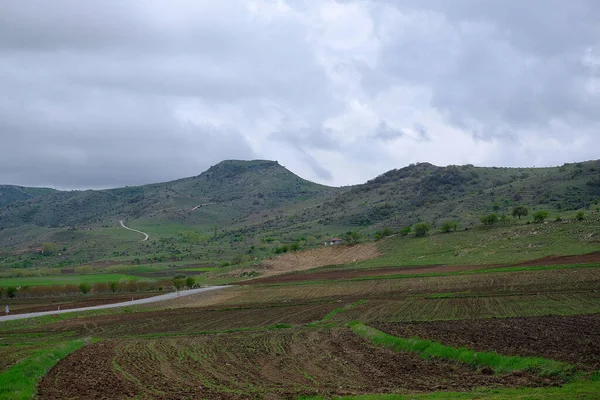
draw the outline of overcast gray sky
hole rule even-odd
[[[540,166],[600,158],[600,0],[383,0],[377,1],[289,0],[1,0],[0,13],[0,183],[71,188],[96,188],[149,183],[196,175],[223,159],[274,159],[304,178],[332,185],[358,184],[390,169],[421,161],[442,165],[471,163],[486,166]]]

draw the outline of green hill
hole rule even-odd
[[[197,176],[164,183],[104,190],[64,191],[0,186],[0,252],[10,255],[40,246],[45,241],[57,242],[62,249],[61,262],[81,263],[120,255],[124,257],[185,258],[210,262],[228,260],[238,254],[260,257],[272,251],[272,247],[304,238],[304,242],[319,243],[322,238],[358,229],[364,236],[384,227],[398,229],[423,221],[437,228],[446,220],[455,220],[462,229],[480,224],[480,217],[489,213],[508,214],[515,205],[526,205],[532,212],[541,208],[553,214],[567,213],[571,210],[597,208],[600,197],[600,161],[592,161],[547,168],[486,168],[469,165],[442,167],[421,163],[390,171],[364,184],[340,188],[329,187],[303,180],[274,161],[223,161]],[[150,233],[150,241],[142,243],[138,234],[123,230],[117,223],[125,219],[129,226]],[[6,262],[17,262],[11,255]]]

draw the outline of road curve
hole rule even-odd
[[[50,311],[0,316],[0,322],[14,320],[30,318],[48,315],[60,314],[73,312],[105,309],[123,307],[151,303],[174,299],[180,297],[209,291],[222,289],[229,286],[213,286],[204,288],[193,289],[177,292],[172,292],[167,294],[136,300],[118,303],[109,304],[63,310]]]
[[[141,234],[145,236],[145,238],[141,241],[146,241],[149,239],[149,235],[147,233],[134,229],[130,228],[125,225],[124,224],[123,220],[120,220],[119,222],[122,227],[128,230],[136,232]]]

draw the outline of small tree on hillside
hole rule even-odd
[[[425,223],[419,223],[414,226],[415,237],[422,237],[426,236],[429,231],[430,231],[431,227],[429,224]]]
[[[177,291],[178,291],[182,290],[185,286],[185,280],[181,278],[179,278],[173,280],[173,284]]]
[[[528,208],[524,206],[520,205],[513,208],[512,212],[512,216],[521,219],[522,216],[527,216],[529,212]]]
[[[186,286],[191,289],[194,287],[196,281],[194,280],[196,279],[190,276],[186,278],[185,283]]]
[[[402,228],[399,232],[401,236],[408,236],[411,232],[412,228],[409,226],[406,227]]]
[[[541,223],[549,216],[548,212],[543,210],[540,210],[533,214],[534,222]]]
[[[84,282],[79,285],[79,289],[84,295],[89,293],[91,290],[91,286],[89,283],[85,282]]]
[[[43,255],[47,256],[54,255],[57,251],[57,244],[53,242],[47,242],[43,244],[42,249]]]
[[[484,225],[488,226],[492,226],[498,223],[499,219],[498,215],[494,213],[489,215],[481,217],[481,221]]]
[[[360,240],[362,236],[359,232],[355,231],[350,231],[345,234],[343,238],[346,243],[351,244],[356,244]]]
[[[452,231],[456,231],[458,226],[457,222],[453,221],[445,221],[440,229],[443,233],[448,233]]]
[[[585,219],[585,215],[583,211],[579,211],[576,215],[576,219],[579,221],[583,221]]]
[[[7,298],[12,298],[16,297],[16,296],[18,289],[15,287],[10,286],[12,287],[6,287],[6,294]]]

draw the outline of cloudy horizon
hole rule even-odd
[[[362,183],[386,171],[418,162],[516,167],[549,166],[598,158],[600,115],[600,3],[594,0],[540,0],[499,2],[492,0],[401,0],[357,1],[311,0],[149,1],[3,0],[0,9],[0,183],[68,189],[104,188],[154,183],[194,176],[225,159],[273,159],[303,178],[332,186]]]

